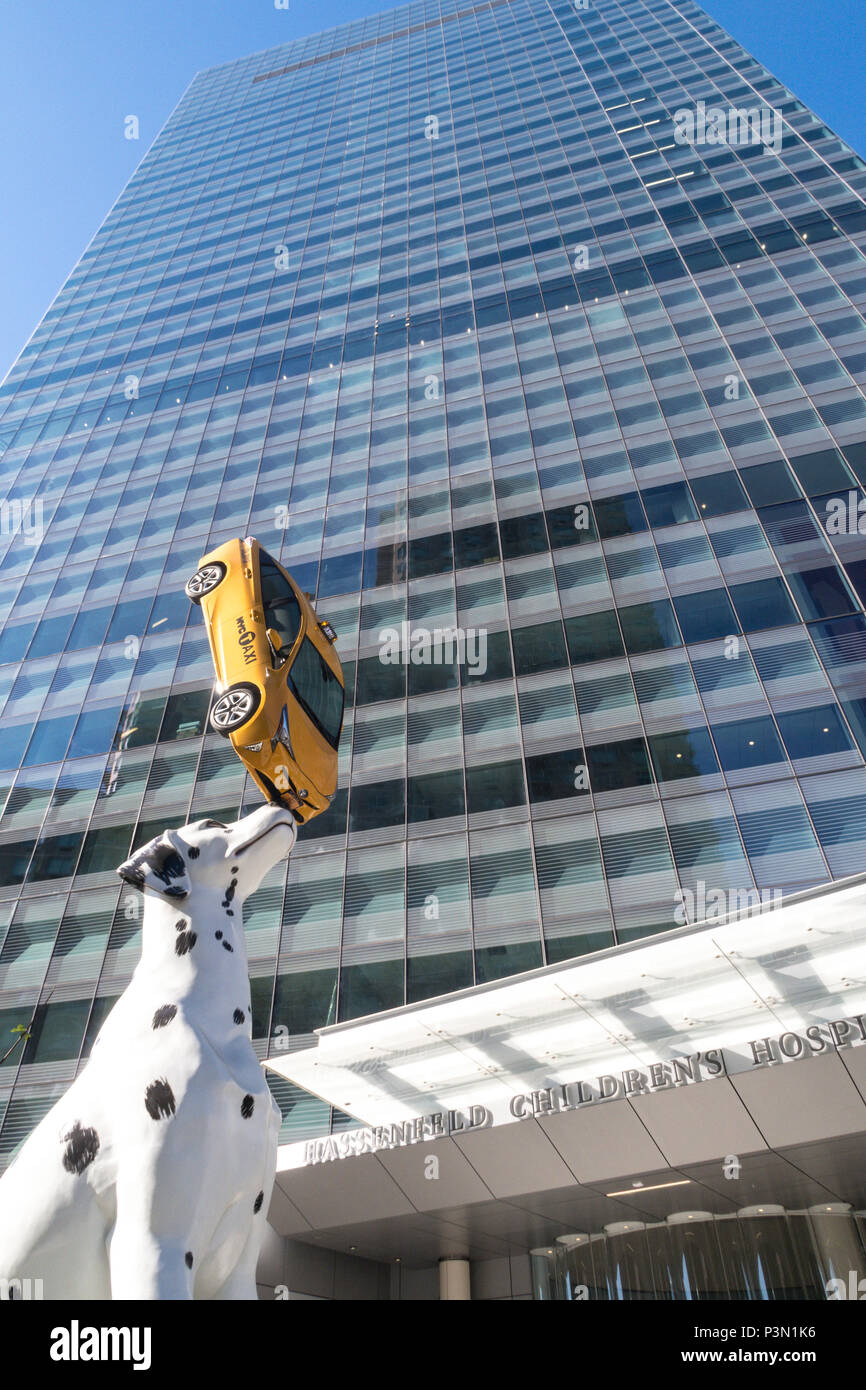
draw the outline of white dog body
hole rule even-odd
[[[0,1279],[42,1278],[45,1298],[138,1299],[254,1299],[256,1266],[274,1178],[280,1115],[252,1046],[248,972],[241,905],[275,863],[292,849],[296,836],[295,822],[284,809],[267,805],[229,828],[204,820],[164,834],[137,853],[117,872],[145,894],[142,955],[131,982],[102,1027],[86,1067],[29,1138],[0,1183]]]

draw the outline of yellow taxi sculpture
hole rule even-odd
[[[269,801],[285,805],[302,824],[327,809],[337,789],[338,746],[344,711],[344,678],[334,644],[337,635],[329,623],[318,618],[309,600],[286,571],[251,537],[228,541],[205,556],[185,586],[188,598],[201,607],[217,677],[209,721],[211,729],[228,738],[254,781]]]

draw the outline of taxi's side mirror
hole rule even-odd
[[[267,639],[271,649],[273,660],[275,665],[279,665],[286,660],[286,654],[282,649],[282,640],[279,633],[273,627],[266,630]]]

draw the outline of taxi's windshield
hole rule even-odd
[[[342,684],[310,641],[305,638],[302,643],[287,679],[288,686],[314,725],[333,748],[337,748],[343,720],[344,692]]]
[[[301,611],[299,603],[291,586],[274,561],[265,551],[259,550],[259,566],[265,626],[276,631],[282,641],[280,656],[284,661],[297,638],[301,625]]]

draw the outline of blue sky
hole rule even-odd
[[[196,71],[394,6],[390,0],[289,0],[289,11],[275,9],[274,0],[85,0],[50,0],[7,2],[0,13],[0,160],[4,211],[0,228],[0,378],[7,371]],[[866,112],[862,98],[866,32],[866,5],[863,0],[704,0],[704,8],[860,153],[866,155]],[[124,139],[124,117],[137,114],[142,135],[138,143]]]

